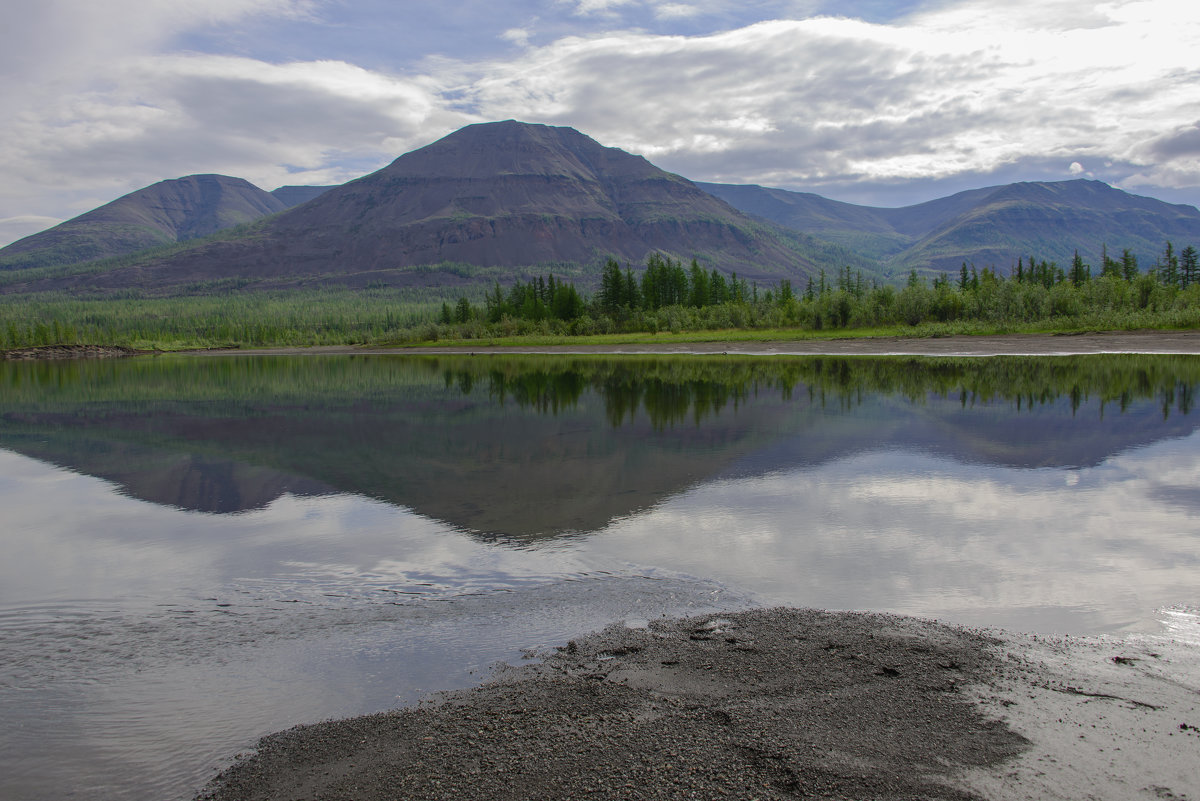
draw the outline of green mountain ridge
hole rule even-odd
[[[965,262],[1007,271],[1018,259],[1032,257],[1068,264],[1077,250],[1085,260],[1099,267],[1105,245],[1111,258],[1128,248],[1144,267],[1153,264],[1168,241],[1191,244],[1200,240],[1200,209],[1130,194],[1098,181],[1076,180],[1057,182],[1027,182],[975,189],[909,207],[880,208],[841,203],[814,194],[746,185],[698,184],[743,211],[848,247],[857,247],[863,254],[879,260],[881,270],[900,276],[910,270],[955,271]]]
[[[195,239],[284,210],[287,206],[277,198],[242,179],[218,175],[193,175],[182,178],[163,181],[129,194],[45,231],[24,238],[0,250],[0,270],[15,270],[84,262],[125,255],[151,248]]]

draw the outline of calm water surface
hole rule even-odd
[[[954,359],[481,357],[175,358],[68,364],[0,364],[0,510],[0,798],[184,799],[259,735],[303,722],[380,710],[479,680],[491,664],[616,621],[772,604],[903,612],[956,622],[1051,632],[1160,634],[1200,639],[1200,414],[1192,409],[1200,357],[1109,357]]]

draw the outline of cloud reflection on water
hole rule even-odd
[[[941,457],[884,450],[862,453],[821,466],[706,484],[667,501],[646,514],[617,522],[584,547],[714,578],[756,591],[772,602],[829,608],[883,610],[1022,629],[1098,632],[1127,627],[1154,628],[1155,610],[1169,604],[1198,602],[1196,580],[1200,570],[1200,529],[1190,509],[1164,488],[1200,485],[1200,434],[1121,452],[1093,468],[1028,470],[961,463]]]

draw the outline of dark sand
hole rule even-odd
[[[1192,650],[1153,655],[1120,642],[1018,640],[894,616],[776,609],[659,622],[639,631],[618,625],[570,643],[533,665],[504,669],[483,686],[436,697],[417,707],[360,718],[300,727],[265,738],[256,752],[222,774],[200,798],[223,801],[258,799],[738,799],[1200,798],[1200,723],[1196,678],[1171,661],[1194,659]]]

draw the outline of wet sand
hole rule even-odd
[[[521,354],[718,354],[741,355],[914,355],[937,356],[1054,355],[1119,353],[1168,354],[1200,354],[1200,330],[1097,332],[1077,334],[1017,334],[992,336],[910,337],[881,337],[813,340],[679,342],[613,345],[490,346],[483,342],[477,345],[434,347],[322,346],[301,348],[219,349],[189,352],[198,355],[243,354],[277,355],[398,354],[479,354],[498,353]]]
[[[648,630],[617,626],[563,645],[535,664],[504,669],[481,687],[437,696],[416,707],[360,718],[304,726],[264,738],[257,752],[223,773],[201,797],[213,801],[264,799],[690,799],[738,798],[969,799],[1197,799],[1200,791],[1200,688],[1194,648],[1162,642],[1140,646],[1122,640],[1052,639],[974,631],[887,615],[775,609],[652,623]]]

